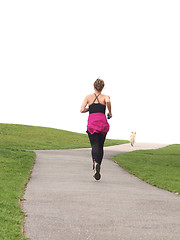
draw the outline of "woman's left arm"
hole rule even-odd
[[[88,104],[87,97],[88,96],[86,96],[82,104],[80,111],[81,113],[85,113],[89,111],[89,108],[86,108],[87,104]]]

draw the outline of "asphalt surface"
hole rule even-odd
[[[54,150],[36,151],[37,156],[30,181],[29,182],[24,197],[23,207],[27,215],[24,227],[26,236],[33,240],[180,240],[180,196],[157,188],[150,185],[129,174],[110,159],[113,155],[139,149],[149,149],[162,147],[166,145],[136,143],[133,148],[128,144],[105,148],[105,154],[101,170],[102,176],[101,181],[96,181],[93,177],[92,165],[90,149],[64,150]]]

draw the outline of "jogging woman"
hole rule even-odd
[[[93,176],[96,180],[100,180],[101,176],[100,172],[100,168],[102,161],[104,152],[103,149],[104,144],[107,132],[109,131],[109,125],[105,114],[106,110],[106,105],[108,109],[108,114],[106,115],[112,118],[110,97],[106,95],[101,94],[102,91],[104,87],[104,81],[98,78],[94,83],[94,93],[86,96],[82,104],[80,112],[83,113],[89,112],[88,122],[87,127],[87,131],[91,145],[92,149],[92,152],[93,168],[95,172]]]

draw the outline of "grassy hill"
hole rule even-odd
[[[20,207],[20,202],[23,195],[25,187],[28,181],[35,158],[35,153],[31,151],[27,151],[25,150],[46,149],[57,149],[80,148],[90,147],[89,141],[87,135],[50,128],[39,127],[11,124],[0,124],[0,239],[7,240],[13,239],[14,240],[18,240],[23,239],[22,229],[24,214]],[[129,141],[119,140],[114,140],[106,139],[105,146],[127,143]]]
[[[87,134],[83,134],[56,129],[50,128],[30,126],[25,125],[9,124],[0,124],[0,148],[16,149],[33,150],[42,149],[40,150],[49,149],[64,149],[79,148],[83,148],[90,147],[89,140]],[[128,143],[130,141],[122,140],[114,140],[106,139],[105,146],[115,145],[124,143]]]
[[[121,167],[125,168],[127,171],[141,179],[153,185],[166,190],[178,193],[180,193],[180,144],[174,144],[160,149],[148,150],[140,150],[118,155],[113,157],[113,160],[118,163]]]

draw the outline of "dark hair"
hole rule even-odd
[[[105,85],[103,80],[98,78],[94,83],[94,88],[98,91],[102,91],[103,87],[104,89],[104,85]]]

